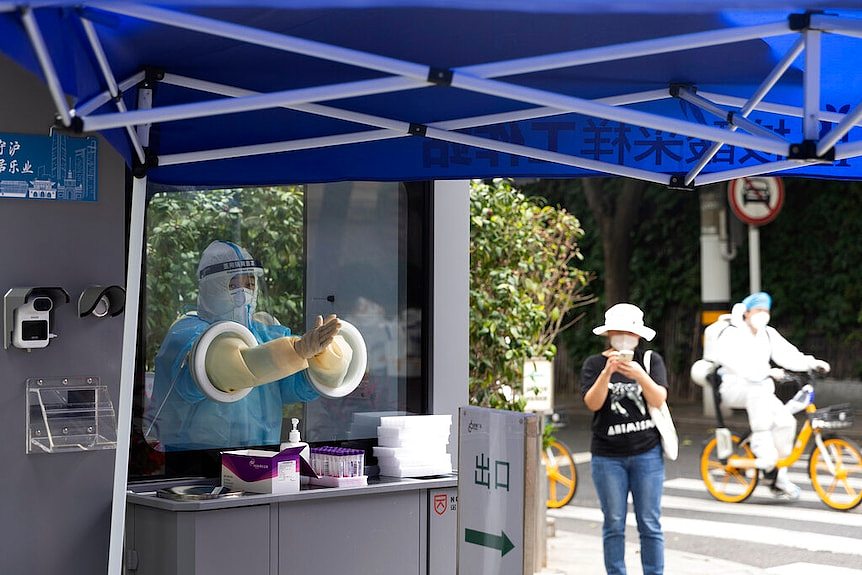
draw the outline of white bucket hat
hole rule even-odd
[[[619,303],[608,309],[605,313],[605,324],[593,329],[593,333],[597,335],[602,335],[609,331],[620,331],[633,333],[649,341],[652,340],[656,333],[653,329],[645,326],[643,318],[644,314],[637,306],[627,303]]]

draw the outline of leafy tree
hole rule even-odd
[[[525,191],[582,216],[581,220],[585,233],[579,247],[584,255],[584,266],[604,280],[593,287],[601,303],[585,310],[587,327],[602,324],[604,310],[615,302],[628,301],[644,309],[646,323],[657,330],[658,336],[648,346],[661,352],[669,368],[669,380],[674,397],[690,397],[695,391],[688,375],[691,363],[695,360],[700,337],[699,312],[699,207],[697,194],[671,191],[664,187],[623,179],[595,179],[541,180],[528,186]],[[567,355],[572,358],[573,373],[559,374],[573,388],[577,388],[578,367],[587,356],[600,350],[601,341],[587,328],[570,330],[563,335],[562,342]],[[609,267],[626,268],[614,274]],[[615,285],[627,276],[626,285]],[[616,251],[609,257],[608,244]]]
[[[528,198],[514,188],[510,180],[498,179],[490,183],[474,181],[471,187],[470,210],[471,224],[470,337],[470,401],[477,405],[523,410],[524,399],[505,393],[507,387],[512,390],[520,389],[524,361],[536,357],[553,358],[556,352],[555,338],[581,318],[572,311],[593,300],[585,291],[592,276],[576,266],[582,259],[577,242],[584,234],[576,217],[564,210],[545,205],[535,198]]]
[[[641,204],[648,183],[639,180],[616,178],[586,178],[581,183],[586,200],[601,234],[603,259],[605,273],[603,278],[605,302],[608,307],[616,303],[629,301],[630,265],[635,243],[634,231],[639,220]]]
[[[273,314],[283,325],[303,327],[304,237],[303,211],[304,199],[302,187],[279,187],[157,193],[151,198],[147,211],[146,278],[145,323],[146,368],[151,371],[155,355],[170,325],[184,312],[195,309],[198,289],[197,266],[201,253],[211,241],[219,239],[232,241],[244,247],[263,264],[265,271],[265,289],[261,291],[259,307]]]

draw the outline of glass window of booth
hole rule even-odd
[[[302,440],[315,444],[347,444],[369,449],[375,443],[377,419],[382,414],[427,413],[430,219],[430,183],[343,182],[339,183],[257,188],[199,189],[150,186],[147,206],[138,353],[129,477],[138,480],[217,475],[221,450],[248,447],[273,447],[286,440],[292,417],[301,419]],[[244,381],[247,374],[231,371],[232,360],[213,359],[214,353],[197,353],[211,327],[218,322],[242,323],[261,347],[280,349],[267,344],[283,336],[300,336],[313,327],[316,316],[334,315],[358,328],[367,348],[367,365],[354,390],[343,397],[320,397],[305,370],[262,384],[223,397],[204,388],[209,374],[218,373],[220,381]],[[218,343],[219,359],[236,352]],[[254,373],[274,373],[268,363]],[[281,369],[281,356],[272,356]]]

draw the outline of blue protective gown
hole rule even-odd
[[[146,415],[147,426],[155,419],[152,430],[148,435],[149,440],[159,440],[158,449],[166,451],[229,448],[278,444],[280,440],[283,404],[310,401],[320,396],[311,385],[303,371],[272,383],[255,387],[244,399],[231,403],[220,403],[207,398],[192,379],[187,359],[189,352],[198,338],[211,324],[193,315],[186,315],[172,325],[155,358],[155,376],[152,396],[147,406]],[[287,327],[253,322],[250,328],[260,344],[292,334]]]

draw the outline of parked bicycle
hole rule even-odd
[[[542,456],[545,465],[548,481],[548,497],[546,502],[547,508],[560,508],[568,504],[575,495],[577,487],[577,472],[572,454],[565,444],[553,438],[543,447]],[[560,427],[556,413],[551,416],[551,426]]]
[[[813,400],[805,409],[806,419],[796,438],[791,454],[777,462],[777,468],[789,467],[799,460],[812,438],[814,442],[809,456],[808,473],[812,485],[819,498],[830,508],[838,510],[851,510],[862,503],[862,455],[857,445],[848,438],[831,434],[837,430],[849,428],[853,423],[853,412],[848,404],[835,405],[820,409],[815,406]],[[754,492],[762,472],[755,466],[755,457],[749,445],[750,433],[742,436],[731,434],[732,453],[725,458],[718,458],[718,437],[708,442],[701,454],[700,466],[701,476],[710,494],[719,501],[738,503],[746,500]],[[813,388],[816,382],[815,374],[787,372],[787,379],[798,386],[809,385]]]

